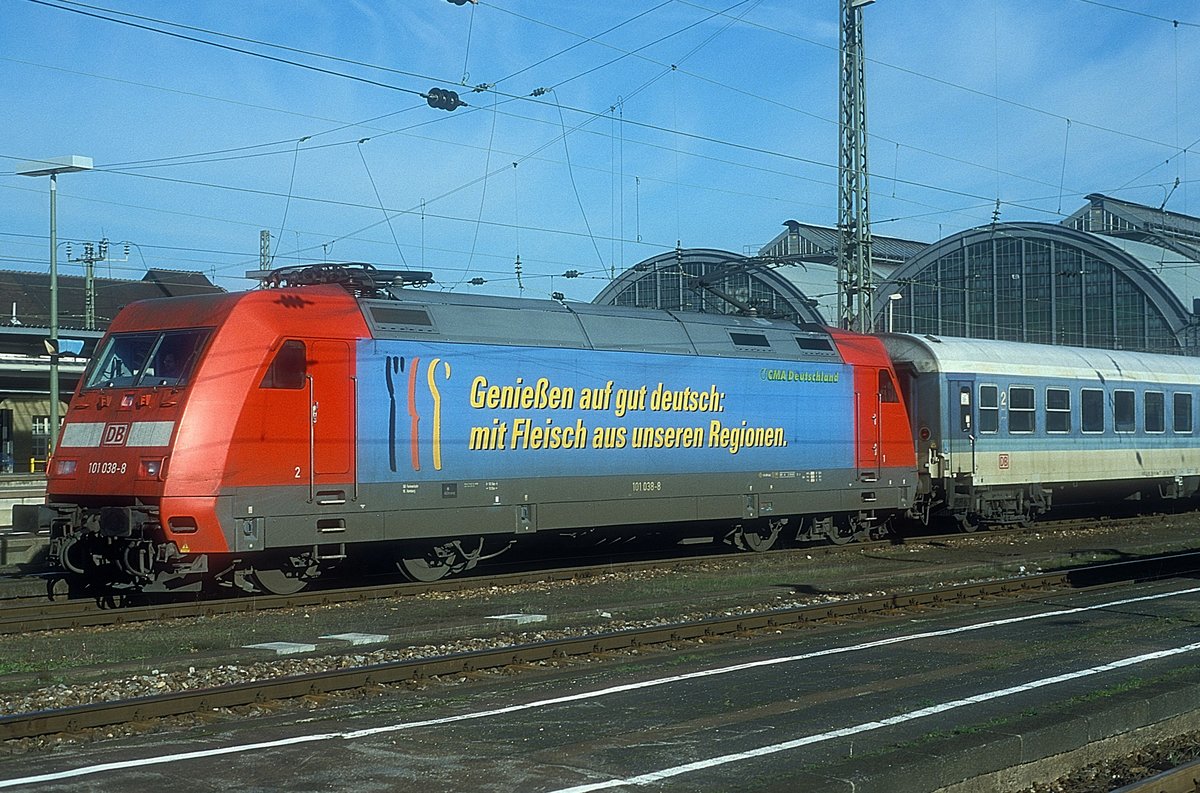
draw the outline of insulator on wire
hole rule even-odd
[[[430,107],[443,110],[452,111],[466,104],[460,98],[457,92],[452,90],[437,88],[431,88],[425,96]]]

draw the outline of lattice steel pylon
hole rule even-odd
[[[840,327],[866,332],[873,331],[873,280],[869,210],[866,107],[862,21],[862,8],[875,0],[840,0],[841,31],[840,36],[839,164],[838,271],[838,320]]]

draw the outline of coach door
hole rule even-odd
[[[319,340],[312,344],[309,359],[309,405],[311,466],[315,484],[346,482],[352,472],[355,415],[350,347],[346,342]]]
[[[947,396],[946,432],[944,436],[945,450],[949,467],[946,474],[974,473],[974,463],[975,441],[977,436],[975,394],[975,384],[973,380],[952,379],[948,381]]]

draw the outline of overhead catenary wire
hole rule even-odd
[[[372,65],[350,59],[338,58],[308,51],[271,44],[243,37],[227,36],[232,39],[243,41],[249,41],[266,46],[276,46],[288,51],[299,52],[316,57],[327,57],[334,60],[368,66],[372,68],[377,68]],[[72,0],[57,0],[58,3],[80,6],[87,8],[100,8],[81,3],[72,2]],[[671,130],[662,128],[657,125],[644,125],[648,128],[653,129],[667,133],[674,133],[678,134],[679,130]],[[187,29],[196,30],[202,30],[213,35],[225,36],[228,34],[222,34],[217,32],[191,26],[179,26]],[[722,11],[714,11],[710,9],[704,9],[710,12],[711,16],[709,18],[721,15],[727,15],[728,10]],[[48,0],[29,0],[44,5],[51,5],[54,7],[60,7],[46,1]],[[744,5],[745,0],[729,7],[729,9],[735,8],[739,5]],[[402,72],[399,70],[387,70],[403,74],[411,75],[411,72]],[[578,108],[568,108],[575,112],[590,112],[584,111]],[[740,18],[732,18],[729,24],[733,24],[734,21],[740,21]],[[651,43],[655,43],[661,41],[666,37],[660,37]],[[704,138],[709,142],[720,142],[710,138]],[[826,167],[835,167],[831,164],[820,164]],[[136,18],[150,20],[153,18],[143,17]],[[178,24],[176,23],[163,22],[163,24]],[[937,189],[936,187],[929,185],[930,189]],[[522,98],[518,96],[510,97],[515,99]],[[747,147],[752,151],[756,147]],[[65,8],[64,10],[77,10],[75,9]],[[246,51],[250,54],[256,54],[252,52]],[[162,22],[161,20],[153,20],[158,22]],[[118,22],[124,20],[114,20]],[[383,69],[387,67],[377,67]],[[122,12],[113,12],[116,13],[124,13]],[[564,105],[564,108],[569,107]],[[623,121],[628,121],[624,118]],[[285,60],[284,62],[290,62]],[[819,164],[814,162],[813,164]]]
[[[289,179],[289,183],[287,197],[285,204],[279,232],[276,236],[276,240],[282,240],[283,231],[286,226],[287,217],[291,202],[294,187],[296,168],[299,158],[299,146],[308,139],[303,137],[295,142],[295,147],[292,167]],[[273,249],[271,259],[273,263],[275,251]]]
[[[389,214],[385,206],[362,149],[362,144],[370,141],[370,138],[364,138],[358,141],[357,149],[361,160],[380,208],[383,214],[394,243],[401,262],[407,266],[404,254],[397,237]]]
[[[1059,185],[1055,185],[1060,188],[1060,193],[1061,195],[1062,181],[1060,177]],[[674,181],[675,184],[680,184],[680,181],[677,177]],[[624,234],[615,235],[615,236],[624,237]],[[308,151],[310,147],[306,147],[306,152]],[[678,144],[676,144],[675,148],[678,149]],[[1060,207],[1061,205],[1061,198],[1060,200]],[[948,211],[954,211],[952,210],[945,210]],[[1038,211],[1042,211],[1040,208]],[[651,176],[647,178],[652,178]],[[935,187],[931,189],[936,189]],[[624,129],[624,126],[621,127]],[[690,151],[689,154],[690,157]],[[928,186],[931,187],[933,186]]]
[[[268,45],[263,42],[163,20],[141,16],[68,0],[25,0],[28,2],[111,22],[232,52],[242,54],[331,76],[360,82],[378,87],[421,96],[421,91],[401,87],[346,72],[340,72],[297,61],[159,28],[104,14],[112,14],[181,28],[224,38],[269,46],[300,54],[311,55],[349,64],[365,66],[407,76],[420,76],[413,73],[380,67],[334,56],[320,55],[306,51],[281,45]]]
[[[374,69],[405,76],[417,77],[421,79],[437,81],[437,77],[371,64],[365,62],[272,43],[250,38],[230,35],[195,26],[190,26],[159,19],[130,14],[70,0],[27,0],[35,3],[78,13],[83,13],[123,24],[130,24],[142,29],[167,35],[179,35],[169,31],[162,31],[146,26],[83,11],[82,9],[93,9],[115,14],[119,14],[146,21],[176,26],[180,28],[227,38],[231,40],[253,43],[260,46],[277,48],[281,50],[358,66]],[[604,66],[610,65],[628,56],[638,56],[639,51],[660,43],[665,40],[704,21],[720,16],[729,16],[730,11],[738,6],[743,5],[750,0],[743,0],[723,10],[710,9],[696,3],[685,0],[678,0],[687,5],[691,5],[708,13],[708,17],[665,36],[661,36],[633,51],[627,51],[621,50],[621,55],[617,58],[613,59],[598,67],[591,68],[586,71],[556,83],[556,85],[562,85]],[[817,46],[828,47],[828,45],[805,38],[789,32],[772,29],[744,19],[745,10],[742,15],[731,17],[731,22],[741,22],[800,40]],[[917,75],[936,81],[945,83],[959,89],[998,99],[1000,98],[983,92],[916,72],[908,70]],[[193,37],[183,37],[199,43],[212,44],[236,52],[243,52],[249,55],[262,55],[253,51],[207,41]],[[374,81],[367,81],[377,85],[420,95],[419,91],[404,88]],[[289,60],[265,56],[283,63],[308,68],[309,65]],[[361,79],[354,75],[348,75],[330,70],[317,69],[333,76],[345,76],[351,79]],[[936,156],[942,156],[938,152],[912,147],[916,150]],[[1118,131],[1094,125],[1088,125],[1117,134],[1123,134]],[[814,114],[807,113],[828,122],[836,124],[835,120],[821,117]],[[569,109],[575,112],[587,112],[573,107],[563,105],[564,109]],[[965,159],[958,161],[964,164],[975,165],[979,164]],[[1165,146],[1170,145],[1143,138],[1137,138],[1146,142],[1153,142]],[[513,99],[520,99],[522,95],[507,95]],[[494,84],[490,84],[489,90],[495,90]],[[1026,109],[1035,110],[1036,108],[1026,106]],[[805,112],[801,109],[792,107],[799,112]],[[678,69],[678,64],[672,64],[674,68]],[[660,129],[660,131],[670,132],[670,130]],[[67,6],[77,6],[80,8],[72,8]],[[649,127],[655,129],[655,124]]]

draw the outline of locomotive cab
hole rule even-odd
[[[177,562],[178,549],[154,542],[162,519],[160,508],[170,460],[170,444],[196,370],[212,334],[212,327],[112,332],[88,368],[71,402],[55,452],[48,466],[48,504],[14,508],[14,523],[25,529],[50,531],[50,560],[70,572],[92,579],[100,578],[110,581],[143,582],[154,578],[156,568]]]
[[[355,300],[339,287],[313,287],[301,297],[291,289],[137,302],[125,308],[112,325],[72,399],[48,471],[47,503],[14,510],[14,522],[26,530],[50,532],[50,560],[75,581],[91,585],[154,591],[198,588],[203,581],[223,581],[251,589],[264,588],[261,578],[275,576],[273,590],[297,585],[297,547],[315,547],[308,535],[298,536],[310,521],[291,517],[319,503],[329,508],[353,498],[353,339],[366,334]],[[336,518],[317,524],[321,530],[336,524]],[[268,510],[275,520],[269,527],[262,515]]]

